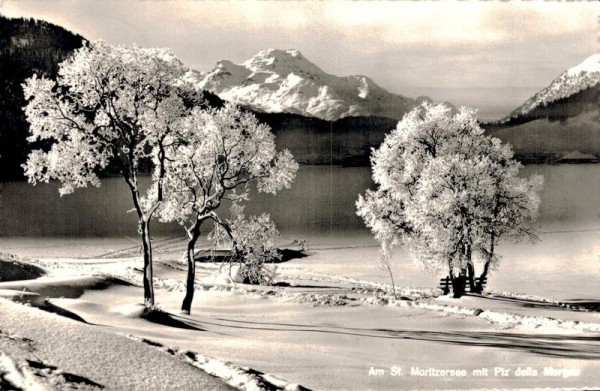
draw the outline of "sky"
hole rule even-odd
[[[600,50],[600,4],[594,2],[406,1],[300,1],[123,0],[0,0],[0,13],[8,17],[26,16],[53,22],[92,40],[101,39],[114,44],[137,44],[149,47],[168,47],[190,67],[204,72],[212,69],[218,60],[227,59],[239,64],[265,48],[296,49],[326,72],[341,76],[358,74],[367,75],[383,88],[413,98],[426,95],[434,99],[478,108],[481,118],[492,119],[502,117],[539,90],[545,87],[559,74]]]

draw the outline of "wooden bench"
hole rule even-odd
[[[445,295],[449,294],[452,290],[452,284],[451,280],[449,276],[446,277],[441,279],[440,280],[440,285],[437,287],[442,290],[444,295]],[[465,289],[465,293],[470,292],[470,282],[468,278],[467,277]],[[487,282],[487,278],[483,279],[482,287],[485,288],[485,286]],[[475,284],[476,286],[479,282],[481,278],[475,278]]]

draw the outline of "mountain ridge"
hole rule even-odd
[[[370,77],[362,75],[337,76],[327,73],[304,57],[301,52],[295,49],[265,49],[242,63],[236,64],[228,60],[222,60],[209,72],[196,72],[198,87],[212,92],[224,99],[269,113],[293,113],[333,121],[346,117],[357,116],[366,116],[385,117],[399,120],[407,112],[420,103],[417,100],[389,92],[375,83]],[[421,100],[432,100],[423,96]]]
[[[190,77],[200,88],[220,81],[216,79],[206,79],[207,75],[223,73],[226,86],[233,75],[243,88],[261,90],[253,83],[268,81],[276,92],[284,80],[292,91],[323,87],[325,100],[314,102],[312,107],[325,114],[328,119],[309,114],[300,109],[275,112],[269,112],[246,102],[237,102],[270,126],[275,134],[278,148],[289,148],[300,163],[318,164],[368,165],[371,148],[378,147],[386,133],[393,129],[404,113],[424,101],[431,101],[429,97],[408,98],[387,92],[367,76],[355,75],[341,77],[330,75],[308,60],[297,50],[266,49],[240,65],[223,59],[212,71],[205,73],[193,71]],[[563,95],[555,94],[553,99],[537,99],[538,104],[527,112],[501,122],[484,124],[487,132],[513,145],[517,157],[525,161],[534,155],[543,157],[560,155],[568,151],[600,155],[600,55],[594,55],[564,72],[563,83],[554,83],[531,98],[542,96],[541,92],[553,85],[563,86]],[[26,141],[28,126],[22,108],[25,104],[21,84],[25,78],[35,73],[54,78],[59,63],[85,42],[83,37],[50,23],[28,19],[11,19],[0,16],[0,74],[7,75],[0,82],[0,153],[3,169],[0,173],[0,181],[24,179],[21,167],[31,147]],[[371,99],[385,100],[389,93],[398,101],[387,106],[381,102],[373,105],[377,110],[370,111],[358,106],[352,110],[346,95],[363,104]],[[330,106],[333,87],[317,84],[324,81],[334,81],[343,87],[336,93],[337,99]],[[205,97],[211,106],[220,106],[224,97],[207,93]],[[286,96],[293,104],[295,96]]]
[[[596,53],[588,57],[578,64],[564,71],[545,88],[538,92],[510,113],[507,117],[503,118],[500,122],[508,122],[513,119],[517,119],[520,117],[526,117],[536,110],[548,106],[555,102],[569,98],[585,90],[593,88],[600,84],[600,54]]]
[[[564,71],[545,88],[539,91],[501,120],[484,124],[487,132],[512,145],[516,155],[525,161],[538,162],[551,162],[560,161],[574,151],[586,154],[600,155],[600,54],[593,54],[578,64]]]

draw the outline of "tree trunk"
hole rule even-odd
[[[492,233],[491,237],[490,250],[482,272],[479,278],[479,282],[476,285],[474,292],[481,294],[483,291],[483,282],[487,277],[489,270],[490,265],[492,260],[494,256],[495,246],[495,235]]]
[[[201,224],[198,220],[188,232],[189,234],[189,239],[187,247],[187,265],[186,294],[182,303],[181,312],[187,314],[191,314],[191,307],[194,295],[195,287],[195,245],[200,235],[200,228]]]
[[[463,296],[465,291],[466,283],[466,276],[462,273],[458,276],[453,276],[452,279],[453,294],[453,298],[459,298]]]
[[[121,172],[130,190],[132,196],[132,200],[138,217],[138,223],[140,234],[142,238],[142,245],[144,265],[143,270],[144,305],[148,307],[155,305],[155,298],[153,284],[153,268],[152,249],[150,233],[150,221],[153,212],[146,215],[142,207],[140,195],[137,184],[137,177],[135,172],[131,172],[122,167]],[[159,205],[157,204],[154,209]]]
[[[470,292],[475,292],[476,288],[475,281],[475,274],[474,267],[471,261],[467,265],[467,277],[470,289]]]
[[[140,222],[140,227],[143,245],[143,255],[144,261],[143,276],[144,298],[144,302],[146,306],[154,306],[155,302],[153,283],[152,251],[150,235],[150,227],[149,222],[142,219]]]
[[[398,298],[397,294],[394,280],[393,273],[389,264],[386,264],[385,266],[390,276],[392,287],[392,288],[394,299],[396,299]]]
[[[453,290],[453,298],[459,298],[463,296],[464,295],[467,281],[466,275],[466,271],[465,269],[461,269],[461,271],[458,276],[455,276],[454,273],[451,273],[451,277]]]
[[[476,286],[475,292],[480,294],[483,293],[483,287],[484,281],[487,277],[489,271],[490,265],[494,257],[495,247],[496,233],[494,229],[494,223],[499,213],[500,207],[500,202],[499,195],[500,194],[496,193],[496,203],[494,209],[494,219],[492,222],[492,227],[490,235],[490,248],[489,253],[482,272],[479,278],[479,281]]]
[[[483,282],[487,277],[490,262],[486,261],[484,265],[483,271],[481,274],[473,292],[479,294],[483,293]]]
[[[465,252],[467,267],[465,272],[467,281],[468,281],[471,294],[475,289],[475,275],[474,268],[472,260],[472,249],[471,244],[467,244],[465,250]]]
[[[482,272],[476,285],[474,293],[479,293],[479,294],[483,293],[484,287],[484,281],[487,277],[490,265],[490,261],[488,259],[484,265],[483,271]]]

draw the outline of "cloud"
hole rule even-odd
[[[521,104],[524,86],[533,90],[546,86],[554,77],[598,50],[596,18],[600,10],[600,5],[590,2],[532,2],[466,1],[457,2],[389,1],[350,2],[344,1],[132,1],[4,0],[2,12],[9,16],[29,16],[48,20],[80,33],[91,39],[101,38],[112,43],[137,43],[144,46],[170,47],[189,66],[201,70],[210,70],[218,60],[225,59],[240,63],[266,47],[296,48],[327,72],[339,75],[358,74],[369,75],[384,88],[411,96],[421,95],[429,90],[445,96],[460,96],[461,103],[477,106],[483,101],[492,105],[495,98],[499,105]],[[453,88],[459,95],[446,93]],[[497,88],[496,97],[490,88]]]
[[[598,13],[599,7],[593,3],[523,2],[516,3],[490,2],[425,2],[377,1],[363,2],[329,1],[322,2],[308,1],[279,2],[275,1],[96,1],[84,0],[78,1],[56,0],[47,2],[26,0],[4,0],[4,12],[11,14],[36,14],[71,25],[77,25],[86,30],[111,34],[110,29],[116,26],[125,25],[140,32],[156,29],[168,39],[172,36],[184,36],[202,32],[226,32],[230,30],[243,30],[253,35],[275,31],[301,33],[305,38],[318,31],[347,40],[365,41],[365,37],[378,37],[377,41],[368,42],[373,49],[382,44],[411,45],[436,42],[443,44],[466,43],[489,44],[532,35],[554,35],[596,28],[595,19],[589,16]]]

